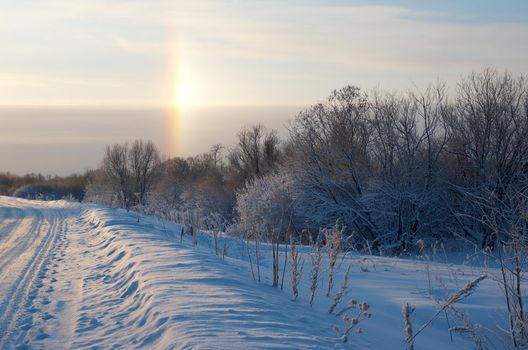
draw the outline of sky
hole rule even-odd
[[[418,0],[374,1],[363,0],[203,1],[136,0],[126,1],[36,0],[14,1],[0,0],[0,122],[5,125],[0,130],[0,170],[26,171],[30,169],[5,151],[23,143],[28,150],[41,145],[70,145],[70,149],[83,149],[83,154],[91,154],[84,167],[96,166],[96,157],[89,149],[96,138],[99,159],[101,144],[122,141],[122,135],[90,128],[82,127],[85,117],[97,124],[97,118],[107,120],[110,131],[119,128],[132,137],[152,136],[166,154],[186,156],[206,150],[211,144],[231,138],[241,126],[259,122],[279,127],[295,114],[291,108],[312,104],[325,98],[331,90],[350,84],[365,88],[404,89],[423,86],[439,78],[453,86],[460,76],[488,66],[524,74],[528,72],[528,0],[456,0],[433,1]],[[80,162],[70,162],[76,153],[64,154],[51,148],[49,154],[58,160],[52,166],[35,166],[34,171],[63,173],[81,167]],[[134,111],[125,123],[114,113],[101,112],[116,109]],[[27,121],[38,117],[34,109],[44,111],[40,118],[50,119],[37,130],[35,124]],[[157,125],[159,129],[148,135],[140,133],[147,125]],[[61,111],[62,118],[50,118],[50,111]],[[82,108],[92,110],[91,114],[71,112]],[[235,108],[231,118],[225,108]],[[14,118],[25,119],[23,127]],[[155,118],[152,110],[162,110]],[[36,134],[50,134],[51,138]]]

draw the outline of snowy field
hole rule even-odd
[[[415,331],[433,316],[442,302],[469,282],[484,274],[488,276],[471,295],[455,305],[471,324],[486,349],[508,348],[507,321],[504,298],[496,278],[499,273],[480,258],[470,259],[440,251],[436,254],[411,260],[350,254],[339,257],[337,266],[338,276],[329,298],[325,296],[328,273],[323,273],[313,307],[309,303],[310,249],[302,247],[303,274],[298,300],[293,302],[289,276],[285,276],[284,289],[271,287],[271,249],[264,244],[261,248],[261,282],[254,282],[247,258],[247,248],[243,242],[223,236],[219,245],[225,248],[225,257],[215,255],[210,236],[200,235],[196,248],[188,235],[180,242],[180,226],[143,216],[138,224],[135,213],[95,206],[63,202],[42,202],[0,197],[0,349],[128,349],[141,348],[164,349],[405,349],[401,307],[407,302],[416,307],[413,320]],[[470,349],[475,347],[474,341],[463,334],[447,331],[450,327],[462,325],[460,319],[447,318],[442,314],[416,338],[415,349]],[[346,325],[336,314],[351,300],[369,303],[371,317],[360,321],[345,344],[340,338]],[[342,275],[351,266],[348,286],[343,301],[332,315],[328,311],[340,287]],[[327,261],[323,260],[322,267],[326,269]]]

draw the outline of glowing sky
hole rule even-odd
[[[528,74],[528,0],[450,0],[436,1],[414,0],[307,0],[255,1],[225,0],[203,1],[135,0],[26,0],[22,1],[0,0],[0,108],[0,152],[0,171],[63,173],[96,165],[104,144],[140,137],[153,139],[165,154],[190,155],[207,150],[211,144],[230,141],[240,126],[259,123],[280,128],[302,106],[322,100],[332,90],[350,83],[368,89],[379,86],[390,89],[420,87],[439,78],[453,85],[460,75],[488,66]],[[116,108],[133,112],[124,120],[121,112],[111,112]],[[45,123],[26,122],[41,118]]]
[[[393,88],[425,83],[439,77],[449,81],[468,71],[484,66],[507,68],[515,72],[526,72],[528,57],[528,2],[524,0],[496,1],[485,0],[401,1],[238,1],[232,0],[196,1],[142,0],[127,1],[41,0],[15,1],[0,0],[0,105],[172,105],[177,101],[187,105],[295,105],[311,103],[326,96],[330,90],[351,82],[363,87],[383,86]]]

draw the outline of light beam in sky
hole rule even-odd
[[[193,106],[193,84],[190,67],[181,60],[178,63],[178,65],[174,79],[174,107],[177,109],[185,109]]]
[[[171,123],[169,153],[172,156],[179,154],[182,138],[182,132],[186,111],[195,104],[194,97],[194,85],[191,68],[185,59],[181,45],[176,44],[171,56],[171,75],[172,79]]]

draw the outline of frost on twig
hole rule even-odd
[[[407,340],[408,343],[413,342],[417,335],[423,331],[443,312],[449,307],[472,294],[474,292],[481,281],[487,278],[487,275],[482,275],[474,280],[468,283],[462,288],[456,292],[450,295],[445,302],[441,305],[439,309],[432,318],[423,325],[420,328],[412,337]]]
[[[402,308],[402,314],[404,318],[404,333],[406,338],[406,342],[409,350],[414,350],[414,341],[412,325],[412,315],[416,309],[407,303],[405,303]]]

